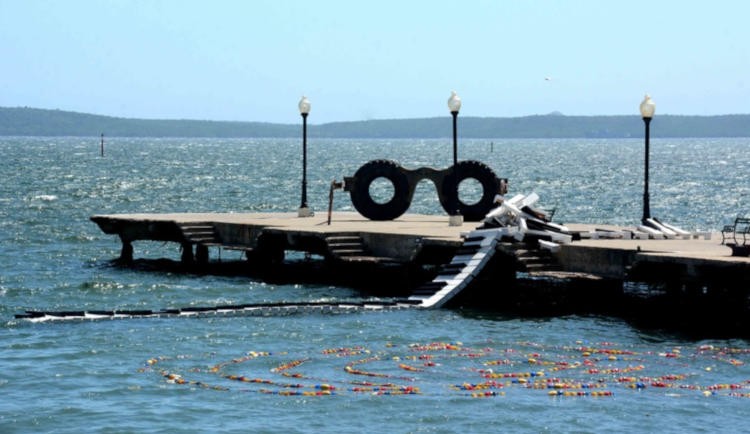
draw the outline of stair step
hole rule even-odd
[[[520,249],[515,251],[515,253],[517,257],[540,256],[551,257],[551,255],[548,251],[540,250],[532,250]]]
[[[186,230],[182,230],[183,234],[190,235],[213,235],[215,232],[212,230],[202,230],[198,231]]]
[[[182,227],[179,229],[181,229],[183,233],[213,233],[215,228],[211,227],[192,228],[188,228]]]
[[[179,227],[186,241],[197,244],[210,245],[219,245],[220,243],[215,229],[213,225],[201,224],[178,224]]]
[[[521,262],[528,263],[536,263],[534,262],[543,263],[548,263],[553,262],[552,258],[548,257],[538,256],[526,256],[524,257],[520,257],[517,259]]]
[[[344,234],[340,235],[329,235],[325,237],[329,252],[335,258],[343,262],[356,263],[382,263],[397,262],[393,258],[387,257],[372,256],[368,254],[368,250],[362,237],[358,235]]]
[[[196,242],[211,242],[216,241],[216,237],[214,236],[200,236],[198,237],[185,237],[187,238],[191,241]]]
[[[328,236],[325,238],[328,243],[351,242],[359,242],[359,243],[363,242],[363,239],[359,236],[342,235],[340,236]]]
[[[554,271],[559,270],[562,268],[558,265],[554,264],[525,264],[525,267],[527,271]]]
[[[365,244],[361,243],[346,243],[342,242],[340,243],[336,242],[338,243],[329,243],[328,245],[331,250],[350,249],[355,248],[359,248],[363,249]]]
[[[341,257],[346,256],[362,256],[366,252],[362,249],[338,249],[336,250],[332,250],[332,253],[336,255]]]
[[[562,269],[554,255],[548,251],[534,248],[528,245],[509,242],[498,242],[498,248],[508,254],[514,255],[519,265],[521,270],[531,273],[537,273],[549,271],[558,271]]]
[[[339,235],[333,234],[325,237],[329,252],[333,257],[350,262],[376,262],[381,259],[367,255],[367,250],[363,239],[360,235],[342,234]]]

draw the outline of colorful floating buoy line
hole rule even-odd
[[[249,351],[236,358],[217,362],[217,353],[197,355],[159,356],[148,359],[139,372],[158,374],[161,380],[174,385],[218,391],[236,391],[283,396],[327,396],[347,394],[385,395],[461,395],[473,398],[511,396],[520,393],[541,393],[553,398],[578,397],[606,398],[625,393],[659,393],[664,396],[720,396],[750,398],[750,371],[746,365],[750,350],[709,345],[674,347],[664,351],[641,351],[606,342],[592,345],[548,346],[529,342],[471,348],[459,342],[433,342],[402,345],[387,343],[376,349],[363,346],[325,348],[318,351],[282,352]]]

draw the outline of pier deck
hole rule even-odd
[[[96,215],[91,218],[105,233],[119,235],[123,243],[125,256],[133,253],[124,247],[138,240],[172,241],[188,245],[192,243],[180,229],[181,225],[207,224],[215,229],[217,240],[205,244],[250,251],[268,249],[297,250],[326,255],[327,251],[326,238],[333,235],[355,234],[361,237],[369,255],[404,263],[411,261],[423,250],[433,248],[456,249],[462,244],[461,234],[476,229],[478,222],[466,222],[461,226],[449,226],[447,216],[407,214],[393,221],[371,221],[354,212],[334,212],[329,226],[325,214],[301,219],[292,213],[201,213]],[[645,269],[643,264],[659,264],[671,272],[679,272],[681,279],[701,279],[728,270],[743,280],[750,279],[750,258],[731,256],[731,248],[720,244],[718,234],[708,237],[694,237],[690,239],[582,239],[563,246],[555,256],[563,271],[589,273],[607,278],[624,279],[635,268]],[[623,228],[606,225],[584,224],[566,224],[574,232],[590,232],[596,229],[618,230]]]
[[[292,213],[202,213],[98,215],[91,218],[105,233],[118,235],[125,245],[140,240],[171,241],[186,244],[197,244],[186,238],[180,228],[189,225],[209,225],[215,230],[217,241],[205,244],[241,250],[253,251],[277,248],[321,254],[327,254],[326,237],[344,234],[354,234],[360,236],[372,256],[392,259],[397,262],[409,262],[424,247],[442,247],[455,248],[461,244],[460,232],[473,229],[475,224],[453,227],[448,226],[446,216],[406,215],[394,221],[371,221],[354,212],[335,212],[329,226],[325,215],[302,218]]]
[[[720,238],[716,233],[685,239],[583,239],[561,247],[560,260],[568,268],[619,279],[639,277],[632,270],[654,268],[641,276],[648,280],[668,280],[670,272],[679,274],[681,279],[696,279],[700,281],[713,278],[723,270],[731,272],[746,282],[750,282],[750,258],[733,256],[731,247],[720,244]],[[574,231],[587,232],[599,228],[614,230],[623,229],[609,226],[572,224],[567,226]]]
[[[477,222],[468,222],[461,226],[449,227],[447,216],[407,214],[395,220],[389,221],[375,221],[367,219],[355,212],[333,212],[330,226],[327,225],[327,214],[317,214],[312,217],[301,218],[295,213],[180,213],[158,214],[130,214],[96,215],[91,218],[97,223],[106,221],[136,224],[143,222],[169,222],[186,223],[207,222],[258,227],[278,228],[290,231],[303,231],[319,233],[346,232],[363,232],[405,235],[460,242],[460,232],[473,229],[477,226]]]

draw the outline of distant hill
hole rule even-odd
[[[0,108],[0,135],[33,136],[97,136],[103,133],[112,137],[283,137],[292,136],[300,128],[294,128],[290,125],[254,122],[225,122],[182,120],[154,120],[121,118],[65,111],[28,108]]]
[[[0,108],[0,136],[97,136],[101,134],[112,137],[209,137],[222,138],[245,137],[300,137],[301,124],[282,124],[259,122],[242,122],[183,120],[156,120],[121,118],[65,111],[28,108]],[[459,117],[459,135],[464,138],[617,138],[642,137],[644,126],[639,116],[565,116],[557,111],[550,114],[509,118]],[[311,137],[328,138],[439,138],[450,137],[452,133],[450,116],[435,118],[373,120],[309,125],[308,130]],[[661,115],[654,118],[651,129],[653,137],[750,137],[750,115],[690,116]]]

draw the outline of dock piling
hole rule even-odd
[[[126,240],[122,239],[122,247],[120,256],[119,260],[124,263],[129,264],[133,263],[133,247],[131,242]]]
[[[193,263],[194,259],[192,245],[189,243],[182,243],[182,247],[181,262],[184,265],[188,265]]]
[[[208,247],[202,244],[196,244],[196,260],[199,265],[207,265],[209,261],[209,254]]]

